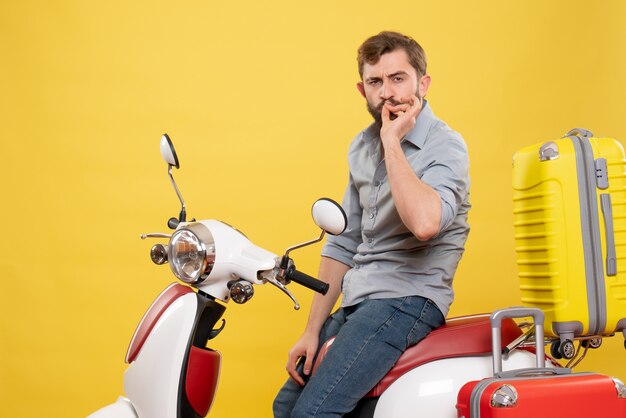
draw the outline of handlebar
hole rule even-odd
[[[287,279],[297,283],[310,289],[323,295],[327,293],[329,288],[329,284],[299,271],[294,268],[290,268],[287,275]]]

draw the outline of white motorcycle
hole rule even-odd
[[[92,414],[88,418],[195,418],[207,416],[214,397],[220,372],[220,354],[206,347],[209,341],[218,336],[225,324],[215,327],[225,310],[225,302],[245,303],[254,295],[254,285],[270,283],[282,291],[293,301],[295,309],[299,309],[298,301],[285,286],[293,281],[325,295],[329,285],[297,270],[290,256],[292,250],[321,241],[326,233],[341,234],[347,225],[346,215],[339,205],[329,199],[320,199],[313,205],[312,213],[315,223],[323,230],[318,238],[289,248],[281,257],[255,245],[241,232],[222,222],[214,220],[186,221],[186,206],[172,175],[172,168],[179,168],[179,161],[170,138],[165,133],[160,140],[161,153],[168,165],[168,173],[182,206],[179,217],[169,219],[168,226],[175,231],[171,234],[157,233],[142,235],[142,238],[164,238],[169,240],[167,244],[155,244],[150,251],[151,260],[157,264],[169,264],[173,273],[182,283],[171,284],[157,298],[144,315],[133,336],[126,355],[128,366],[124,378],[125,396]],[[382,418],[427,416],[431,418],[456,418],[456,399],[461,386],[470,381],[485,378],[504,370],[544,367],[543,313],[536,309],[515,308],[496,312],[491,315],[479,315],[448,319],[444,326],[434,331],[424,340],[406,351],[393,368],[359,404],[349,416]],[[535,325],[524,333],[513,318],[533,316]],[[322,359],[331,342],[326,343],[316,361]],[[548,367],[557,367],[556,363],[548,362]]]

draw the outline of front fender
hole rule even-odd
[[[116,402],[105,407],[89,415],[87,418],[138,418],[138,416],[130,401],[126,398],[122,397],[119,397]]]

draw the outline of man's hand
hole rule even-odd
[[[399,142],[406,134],[412,130],[415,125],[418,116],[422,108],[422,100],[414,95],[410,98],[408,103],[403,103],[395,104],[385,103],[382,109],[382,127],[380,133],[381,140],[383,141],[383,145],[389,141]]]
[[[308,376],[311,372],[313,360],[318,347],[319,339],[317,335],[305,332],[299,340],[294,345],[290,350],[288,354],[288,361],[286,367],[287,372],[294,381],[302,387],[304,384],[304,380],[296,370],[296,364],[300,357],[305,357],[304,369],[303,370],[304,374]]]
[[[325,296],[318,293],[314,295],[307,325],[303,334],[290,350],[288,354],[288,360],[286,369],[293,381],[302,386],[305,382],[296,370],[296,364],[300,357],[306,357],[303,371],[306,376],[310,375],[312,368],[312,364],[318,347],[320,330],[338,299],[340,292],[340,284],[343,277],[350,267],[345,264],[328,257],[322,256],[321,259],[318,277],[330,284],[330,288]]]

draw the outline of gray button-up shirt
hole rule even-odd
[[[428,103],[424,102],[424,107],[417,119],[414,129],[407,134],[401,145],[407,159],[418,178],[438,192],[442,205],[440,232],[436,237],[424,242],[418,240],[402,222],[393,202],[379,135],[379,127],[374,124],[362,131],[351,143],[348,154],[350,173],[349,181],[342,205],[348,216],[348,227],[341,236],[329,236],[321,254],[334,259],[351,267],[342,280],[342,306],[350,306],[369,298],[386,298],[418,295],[431,299],[446,316],[453,299],[452,281],[469,232],[467,217],[469,209],[469,165],[467,149],[462,137],[434,115]]]

